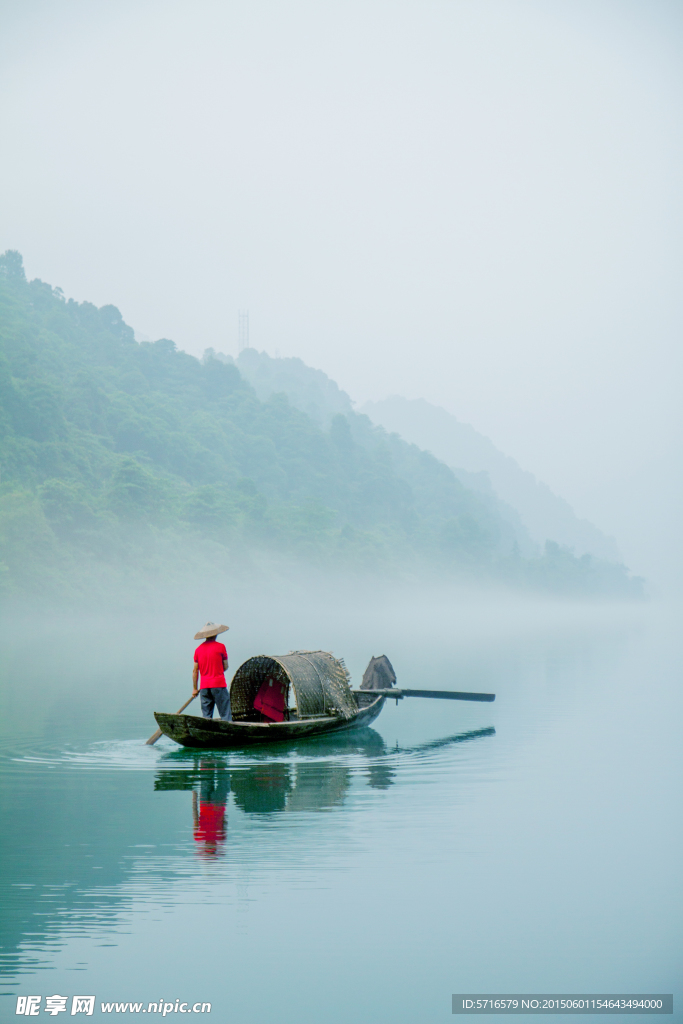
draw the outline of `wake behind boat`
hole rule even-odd
[[[453,691],[395,689],[396,676],[386,656],[371,659],[359,690],[352,690],[349,674],[342,660],[322,651],[297,651],[281,656],[258,656],[248,659],[236,672],[230,687],[232,721],[215,720],[186,714],[154,713],[160,732],[183,746],[197,748],[230,749],[261,743],[296,740],[370,725],[379,715],[387,698],[421,697],[443,699],[494,701],[495,695]]]

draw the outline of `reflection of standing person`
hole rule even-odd
[[[228,774],[223,771],[213,771],[204,769],[206,773],[201,780],[199,798],[195,789],[193,792],[193,817],[195,841],[200,844],[197,851],[205,856],[216,856],[220,851],[220,847],[226,838],[226,804],[230,786]]]
[[[225,678],[225,671],[228,667],[227,651],[224,645],[217,641],[217,635],[228,630],[227,626],[208,622],[201,630],[196,633],[194,639],[204,639],[204,643],[199,645],[194,654],[193,681],[193,698],[199,691],[203,718],[212,719],[214,707],[217,707],[220,718],[225,721],[231,721],[230,697]],[[201,675],[199,690],[197,684]]]

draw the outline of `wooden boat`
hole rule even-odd
[[[232,722],[184,714],[154,713],[160,732],[183,746],[195,748],[229,749],[264,743],[291,741],[368,726],[378,717],[388,698],[418,697],[486,701],[494,700],[496,695],[445,691],[410,690],[394,688],[395,675],[387,658],[373,659],[366,671],[361,689],[352,691],[344,662],[323,651],[296,651],[286,655],[252,657],[236,671],[230,687]]]

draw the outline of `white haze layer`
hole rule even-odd
[[[23,252],[28,273],[62,287],[68,296],[119,306],[127,322],[149,337],[169,336],[189,352],[237,350],[237,309],[249,309],[251,345],[321,367],[359,403],[395,394],[426,399],[471,424],[617,540],[631,569],[669,585],[681,577],[680,523],[683,504],[679,451],[681,366],[681,128],[683,7],[672,0],[398,0],[309,2],[130,0],[0,1],[0,247]]]

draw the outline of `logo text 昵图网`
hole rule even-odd
[[[82,1014],[92,1017],[96,1004],[96,996],[70,996],[54,995],[46,997],[43,1005],[43,997],[39,995],[17,996],[15,1015],[38,1016],[42,1013],[54,1016],[64,1013],[71,1015]],[[168,1001],[162,1000],[148,1002],[101,1002],[99,1006],[102,1013],[157,1013],[163,1017],[172,1013],[210,1013],[212,1006],[210,1002],[198,1001],[189,1002],[178,999]]]

